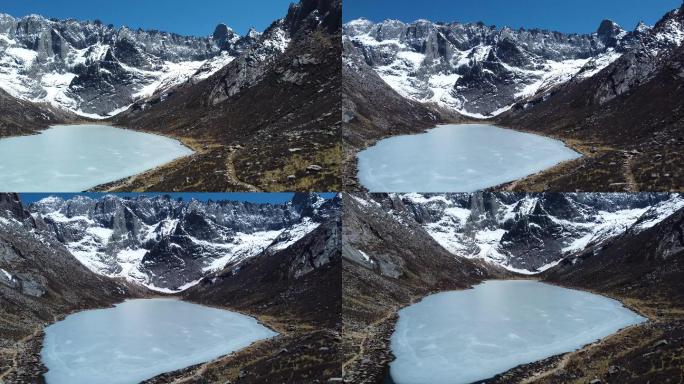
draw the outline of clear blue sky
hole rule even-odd
[[[174,199],[181,198],[184,200],[194,199],[204,201],[211,200],[215,201],[226,200],[247,201],[257,203],[267,203],[276,204],[288,202],[292,199],[294,193],[112,193],[122,197],[136,197],[142,195],[148,196],[169,195]],[[105,193],[21,193],[20,198],[24,204],[29,204],[49,196],[56,196],[68,199],[78,195],[87,196],[96,199],[102,197]],[[327,199],[333,198],[335,193],[321,193],[320,195]]]
[[[39,14],[49,18],[72,18],[82,20],[100,19],[104,24],[125,25],[131,28],[156,29],[168,32],[174,32],[182,35],[205,36],[212,34],[217,24],[225,23],[243,36],[251,26],[262,32],[275,20],[285,17],[290,1],[284,0],[202,0],[196,1],[180,0],[9,0],[0,0],[0,13],[7,13],[18,18],[30,14]]]
[[[682,0],[422,0],[344,0],[344,22],[362,17],[378,22],[387,19],[397,19],[407,22],[423,19],[448,22],[456,21],[463,22],[472,22],[483,21],[486,25],[508,26],[516,29],[521,27],[546,29],[569,33],[590,33],[596,31],[602,20],[611,19],[628,30],[632,30],[640,20],[653,26],[665,13],[682,5]]]

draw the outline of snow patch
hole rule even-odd
[[[13,280],[13,276],[9,272],[4,269],[0,268],[0,272],[2,272],[6,277],[9,281],[11,281]]]
[[[361,255],[365,261],[371,264],[374,264],[374,262],[366,253],[361,250],[358,250]]]
[[[562,249],[562,253],[570,253],[580,251],[584,249],[591,244],[616,236],[623,233],[637,221],[649,208],[643,208],[641,209],[622,210],[615,212],[610,212],[602,211],[598,213],[598,223],[593,223],[587,226],[589,230],[585,235],[573,241]]]

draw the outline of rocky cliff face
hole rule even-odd
[[[165,197],[125,199],[112,195],[96,199],[81,196],[68,200],[53,197],[44,199],[30,206],[32,217],[39,221],[85,265],[98,274],[121,277],[164,291],[179,291],[197,283],[201,278],[228,265],[233,265],[265,251],[272,252],[286,248],[314,229],[336,211],[335,203],[321,198],[316,194],[296,196],[291,203],[278,205],[223,201],[219,202],[181,201]]]
[[[594,244],[564,260],[558,266],[545,274],[545,279],[564,284],[598,290],[616,295],[656,301],[666,296],[669,302],[681,307],[684,305],[684,288],[681,277],[684,272],[681,255],[684,250],[684,208],[680,207],[661,220],[655,220],[657,208],[638,221],[632,228],[602,244]]]
[[[224,24],[219,25],[210,37],[185,36],[153,30],[133,30],[126,27],[116,28],[98,21],[55,20],[35,15],[17,18],[2,13],[0,17],[0,86],[14,96],[25,100],[45,102],[69,109],[83,115],[94,117],[115,114],[139,99],[166,92],[174,86],[188,81],[196,82],[206,78],[251,48],[265,55],[285,50],[288,40],[287,34],[277,22],[263,35],[253,30],[241,37]]]
[[[303,236],[288,247],[274,251],[268,250],[239,264],[233,264],[219,270],[203,279],[199,284],[184,293],[185,297],[195,301],[240,308],[250,311],[258,307],[266,309],[267,314],[282,311],[293,313],[300,319],[320,326],[324,324],[331,328],[339,327],[340,283],[341,222],[339,210],[335,210],[320,226]],[[320,286],[311,285],[312,280],[321,282]],[[339,207],[339,197],[333,201]],[[251,292],[246,295],[237,292]]]
[[[648,52],[651,57],[681,44],[684,31],[678,10],[672,12],[652,28],[641,24],[629,32],[609,20],[603,20],[596,33],[586,35],[566,34],[544,30],[499,28],[482,24],[434,23],[423,19],[409,24],[391,19],[377,24],[364,19],[348,22],[344,28],[344,39],[357,48],[344,52],[359,56],[369,65],[392,87],[403,96],[426,103],[436,103],[456,110],[462,114],[480,118],[498,115],[520,101],[568,82],[580,82],[595,75],[622,56],[636,52]],[[630,83],[646,76],[653,64],[645,60],[629,78],[616,84],[615,89],[605,89],[606,94],[598,97],[606,100],[628,88]]]
[[[565,258],[593,246],[598,247],[628,231],[642,231],[665,219],[684,206],[684,198],[678,194],[554,194],[475,193],[470,194],[426,195],[410,194],[397,197],[411,218],[419,223],[435,239],[453,254],[470,258],[482,259],[516,272],[535,273],[551,268]]]

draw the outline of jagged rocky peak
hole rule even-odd
[[[313,30],[321,26],[326,29],[329,33],[337,33],[341,27],[342,5],[341,0],[302,0],[298,3],[291,3],[289,7],[287,15],[284,20],[284,24],[293,36],[301,31],[308,31]]]
[[[611,20],[603,20],[599,27],[597,31],[597,35],[600,40],[608,47],[616,47],[620,38],[624,36],[626,33],[619,25]]]
[[[189,80],[196,83],[209,77],[254,45],[267,44],[256,32],[242,38],[224,24],[217,26],[213,34],[206,37],[187,36],[154,30],[132,29],[124,26],[119,28],[97,21],[61,20],[32,15],[16,19],[4,14],[0,19],[0,47],[7,47],[0,54],[0,86],[16,98],[38,102],[44,102],[90,117],[103,117],[122,111],[135,102],[169,90]]]
[[[293,195],[291,202],[298,210],[302,210],[303,208],[308,207],[320,206],[323,200],[317,193],[304,193],[298,192]]]
[[[629,231],[637,232],[651,227],[684,207],[684,197],[680,194],[605,194],[599,193],[561,194],[476,193],[436,195],[410,194],[393,196],[391,205],[383,207],[389,212],[403,212],[420,225],[438,242],[446,249],[458,256],[481,259],[517,272],[532,273],[543,271],[555,265],[563,258],[581,252],[588,247],[602,244]]]
[[[339,202],[323,199],[315,194],[297,194],[293,201],[282,204],[262,204],[228,200],[216,201],[182,200],[164,196],[125,198],[114,195],[107,195],[97,199],[81,196],[65,200],[53,196],[31,204],[30,209],[34,216],[44,224],[45,230],[65,245],[80,262],[96,273],[114,277],[123,277],[154,289],[165,291],[180,291],[192,285],[208,274],[230,264],[234,266],[262,252],[275,252],[288,247],[327,220],[339,209]]]
[[[217,25],[212,36],[214,40],[219,41],[224,41],[229,40],[235,37],[236,35],[234,31],[225,24],[221,23],[221,24]]]
[[[652,27],[647,25],[642,21],[640,21],[635,28],[635,33],[638,34],[644,34],[651,30],[653,28]]]
[[[12,217],[18,220],[22,220],[28,216],[28,214],[24,208],[19,196],[17,193],[0,193],[0,213],[7,213]]]
[[[253,27],[251,27],[248,31],[246,36],[252,39],[258,39],[262,34]]]
[[[369,33],[374,24],[371,20],[364,18],[360,18],[355,20],[350,21],[344,24],[343,29],[344,34],[348,36],[352,36],[356,35]]]
[[[354,20],[344,25],[343,33],[345,57],[349,62],[362,62],[370,66],[387,84],[404,97],[425,103],[436,104],[470,117],[483,118],[499,115],[517,104],[523,109],[531,97],[540,98],[553,92],[558,86],[571,82],[581,82],[598,74],[624,55],[641,50],[653,56],[679,45],[684,38],[682,11],[676,10],[669,13],[651,29],[642,24],[633,32],[628,32],[612,21],[604,20],[594,34],[570,34],[538,29],[513,29],[505,27],[488,26],[483,23],[436,23],[424,20],[407,23],[397,20],[387,20],[377,23],[364,19]]]

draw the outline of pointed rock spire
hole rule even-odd
[[[218,25],[217,26],[212,36],[214,40],[225,40],[229,38],[234,34],[233,30],[223,23],[222,23]]]

